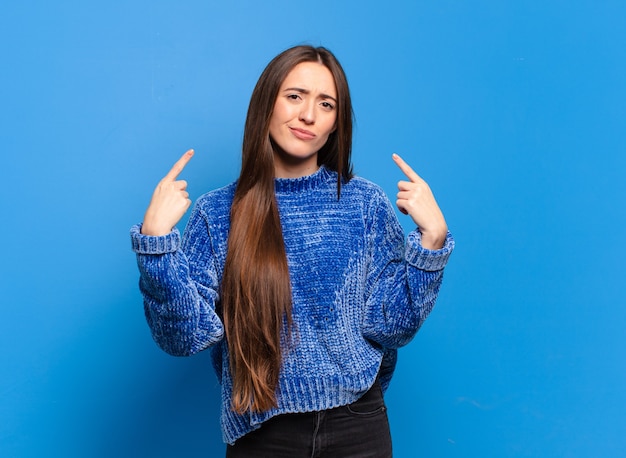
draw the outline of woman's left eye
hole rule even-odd
[[[322,102],[321,104],[323,108],[330,110],[334,109],[334,105],[328,102]]]

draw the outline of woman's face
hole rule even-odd
[[[291,178],[313,174],[317,169],[317,153],[325,144],[329,136],[335,129],[337,113],[337,93],[333,77],[328,68],[318,62],[303,62],[294,67],[285,79],[279,90],[270,121],[269,133],[276,146],[274,156],[276,177]]]

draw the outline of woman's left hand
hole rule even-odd
[[[447,234],[447,225],[443,215],[427,183],[397,154],[393,154],[393,159],[398,166],[407,177],[409,181],[400,181],[398,184],[399,193],[398,191],[396,204],[398,208],[402,213],[410,215],[417,226],[422,235],[421,241],[424,248],[431,249],[438,249],[442,248]]]

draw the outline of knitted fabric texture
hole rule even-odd
[[[220,317],[219,292],[227,250],[230,208],[235,190],[235,183],[203,195],[195,204],[182,239],[176,229],[164,237],[143,236],[138,225],[131,228],[132,246],[137,255],[146,318],[154,339],[163,350],[173,355],[191,355],[210,348],[213,364],[220,382],[222,400],[221,423],[224,441],[231,444],[276,414],[323,410],[354,402],[371,387],[378,376],[385,390],[395,368],[397,349],[411,340],[434,306],[443,276],[443,269],[454,246],[454,241],[449,233],[442,250],[429,250],[421,247],[419,230],[411,232],[406,242],[393,208],[381,188],[357,176],[343,185],[338,200],[335,173],[321,167],[314,175],[293,179],[275,179],[275,187],[286,250],[293,297],[291,340],[285,346],[277,393],[277,407],[265,412],[238,414],[231,410],[232,385],[223,325]]]

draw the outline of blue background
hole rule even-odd
[[[184,172],[193,198],[237,176],[243,123],[251,90],[266,63],[281,50],[301,42],[327,46],[337,54],[349,76],[357,119],[353,159],[357,173],[382,185],[392,199],[401,175],[389,157],[397,151],[431,184],[457,241],[437,307],[414,341],[400,352],[399,368],[387,396],[396,456],[480,457],[614,457],[626,454],[625,230],[626,3],[622,1],[389,1],[381,2],[133,1],[23,1],[4,4],[0,16],[0,125],[2,158],[0,300],[0,457],[129,457],[222,456],[218,419],[218,387],[206,354],[176,359],[158,351],[145,324],[127,229],[142,218],[154,185],[183,151],[193,146],[197,154]],[[407,231],[411,220],[401,217]]]

